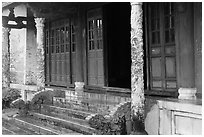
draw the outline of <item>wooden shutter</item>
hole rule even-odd
[[[101,9],[95,9],[97,10],[92,10],[88,12],[87,16],[88,16],[87,22],[88,36],[88,76],[88,84],[91,85],[103,86],[104,84],[104,77],[103,52],[103,38],[102,17],[102,13]]]
[[[174,7],[172,3],[150,3],[148,9],[148,23],[149,46],[148,51],[149,49],[149,56],[150,78],[150,86],[151,90],[168,91],[175,91],[177,87],[176,76],[176,58],[175,39],[174,18]]]

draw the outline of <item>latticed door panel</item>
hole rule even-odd
[[[171,91],[175,91],[177,87],[176,76],[176,58],[175,41],[174,20],[174,8],[173,3],[150,3],[148,9],[149,13],[148,21],[149,19],[149,26],[148,24],[149,31],[148,36],[149,34],[149,50],[150,72],[150,85],[151,89],[156,90]]]
[[[76,69],[74,68],[75,64],[76,48],[75,31],[73,34],[71,31],[70,20],[68,19],[63,19],[65,20],[60,20],[52,22],[51,22],[49,26],[47,26],[46,33],[46,39],[45,37],[46,43],[46,83],[50,85],[63,86],[68,86],[74,82],[75,78],[75,71],[71,71]]]
[[[88,52],[88,84],[91,85],[104,86],[104,76],[103,51],[103,37],[102,18],[102,13],[101,9],[97,9],[95,10],[89,11],[87,16],[88,16],[87,22],[88,34],[88,48],[87,46]]]
[[[71,26],[70,32],[71,30],[71,41],[70,45],[71,43],[71,49],[70,47],[71,53],[71,82],[73,85],[76,80],[76,43],[77,45],[76,36],[76,28],[73,21],[72,23],[71,21],[71,25],[70,28]]]

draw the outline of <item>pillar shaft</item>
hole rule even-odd
[[[11,29],[2,27],[2,87],[7,88],[11,87],[10,86],[10,47],[9,40],[10,30]]]
[[[144,122],[143,117],[144,119],[144,89],[143,70],[143,36],[142,21],[143,16],[142,3],[131,3],[131,57],[132,61],[131,72],[131,95],[132,101],[131,108],[133,116],[137,116],[135,117],[143,122]]]
[[[44,58],[45,60],[44,53],[45,55],[44,46],[45,46],[44,43],[44,25],[45,19],[43,18],[35,18],[36,27],[37,31],[37,70],[36,74],[37,72],[37,78],[36,76],[37,81],[37,85],[38,87],[42,87],[42,89],[45,85],[45,72],[44,67],[45,69],[45,65]]]

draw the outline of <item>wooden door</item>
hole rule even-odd
[[[102,26],[102,22],[101,9],[96,9],[98,10],[93,10],[88,12],[87,26],[88,30],[88,69],[88,83],[89,85],[104,86],[104,76],[103,51],[103,37]]]
[[[73,34],[73,29],[71,33],[70,20],[71,19],[65,19],[63,20],[55,21],[50,23],[50,26],[47,26],[46,31],[46,36],[45,40],[46,44],[46,83],[50,85],[61,86],[67,86],[67,87],[75,81],[75,71],[76,57],[75,48],[76,48],[75,31]],[[74,28],[74,26],[71,27]]]
[[[73,22],[71,22],[71,27],[70,25],[71,29],[71,48],[70,49],[71,53],[70,51],[71,55],[71,82],[73,85],[76,80],[76,30],[75,26]]]
[[[165,91],[164,96],[167,92],[175,92],[177,88],[176,67],[176,54],[175,35],[174,17],[175,19],[174,10],[175,9],[173,3],[151,3],[148,8],[149,12],[149,18],[148,16],[149,24],[148,23],[149,30],[148,34],[149,38],[149,53],[150,73],[150,88],[153,90]]]

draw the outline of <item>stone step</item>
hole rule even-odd
[[[23,126],[15,122],[15,120],[13,119],[10,120],[2,119],[2,128],[3,126],[2,130],[3,130],[5,135],[7,134],[22,135],[38,135],[38,133],[36,131],[29,127]]]
[[[4,127],[2,127],[2,135],[15,135],[15,132],[12,131]]]
[[[116,106],[118,104],[114,103],[106,104],[102,103],[99,101],[89,101],[89,102],[84,100],[79,102],[75,102],[70,100],[64,99],[66,98],[54,97],[53,100],[53,105],[56,106],[64,108],[66,108],[74,110],[86,112],[91,113],[103,113],[108,114],[111,109],[112,108]]]
[[[44,114],[48,114],[48,115],[52,114],[52,116],[56,116],[64,119],[68,119],[72,118],[78,120],[76,119],[85,120],[87,116],[94,114],[94,113],[84,111],[80,110],[76,110],[68,108],[64,108],[55,106],[47,105],[42,104],[41,107],[41,108],[40,112]]]
[[[17,117],[15,118],[13,119],[15,119],[15,123],[17,123],[17,124],[22,126],[20,127],[25,127],[33,129],[34,131],[41,135],[58,135],[58,133],[54,131],[44,127],[43,125],[34,125],[37,123],[33,123],[29,121],[27,123],[26,118],[26,117],[23,118]],[[38,122],[37,120],[36,122]]]
[[[83,123],[80,119],[76,119],[78,120],[72,118],[68,119],[58,118],[60,117],[45,114],[41,114],[36,112],[30,112],[32,116],[33,116],[41,120],[47,121],[48,122],[52,122],[56,125],[64,128],[72,130],[79,133],[84,134],[90,135],[93,134],[97,134],[97,131],[93,128],[90,127],[88,123],[84,120]]]
[[[15,118],[15,121],[20,124],[25,125],[27,127],[31,127],[36,130],[39,134],[43,134],[56,135],[80,135],[80,133],[75,132],[72,130],[66,129],[57,125],[55,125],[52,123],[50,123],[44,120],[44,121],[32,116],[29,116],[25,117],[19,117]]]

